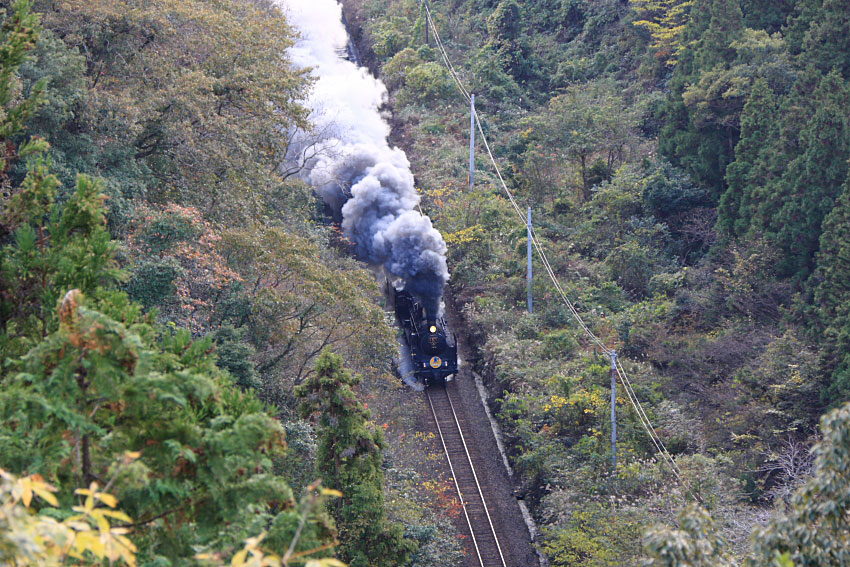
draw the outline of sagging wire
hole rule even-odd
[[[520,208],[505,181],[489,145],[478,111],[473,107],[472,112],[485,149],[501,185],[512,207],[528,230],[535,250],[556,290],[573,317],[588,338],[607,355],[612,356],[612,350],[588,327],[562,287],[546,255],[533,226],[528,225],[525,212]],[[660,453],[678,481],[696,500],[700,499],[690,488],[681,476],[681,470],[658,435],[636,395],[626,372],[621,363],[617,361],[615,367],[620,381],[643,427],[659,454]],[[471,102],[471,97],[454,67],[434,24],[427,0],[422,0],[428,25],[444,63],[456,87],[467,102]]]

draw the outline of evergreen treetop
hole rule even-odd
[[[416,547],[414,542],[403,537],[401,526],[390,524],[386,519],[383,506],[383,486],[384,476],[381,468],[383,441],[380,431],[368,426],[369,411],[359,402],[351,388],[361,380],[343,367],[342,359],[326,349],[316,360],[314,374],[304,383],[296,388],[296,394],[303,400],[299,410],[304,418],[317,417],[319,445],[316,468],[325,485],[342,493],[342,497],[331,503],[331,512],[339,525],[340,555],[351,567],[393,567],[404,563]]]

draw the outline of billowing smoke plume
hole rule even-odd
[[[446,246],[442,236],[418,210],[419,201],[409,163],[403,151],[388,145],[389,128],[380,109],[387,95],[385,86],[364,69],[343,58],[349,38],[341,20],[341,6],[334,0],[278,0],[301,37],[289,53],[297,66],[314,68],[312,73],[317,79],[309,100],[315,130],[296,139],[294,159],[306,160],[305,177],[341,220],[343,232],[355,245],[357,257],[381,266],[391,275],[402,280],[406,289],[421,299],[429,317],[435,317],[439,311],[443,288],[449,277],[445,258]],[[317,132],[323,136],[316,140]]]

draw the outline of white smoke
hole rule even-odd
[[[304,177],[342,220],[343,233],[354,243],[359,258],[383,266],[388,273],[403,280],[405,289],[421,298],[429,317],[437,317],[443,288],[449,277],[445,258],[446,246],[441,234],[433,227],[429,218],[417,212],[419,201],[409,163],[403,151],[388,145],[389,127],[381,111],[387,96],[385,85],[366,70],[341,57],[349,40],[342,22],[341,6],[334,0],[278,0],[289,21],[299,32],[301,37],[289,52],[293,62],[301,68],[312,68],[312,75],[317,78],[308,101],[316,132],[323,132],[325,137],[317,143],[309,138],[316,133],[306,133],[295,141],[296,151],[308,146],[318,154],[308,161]]]
[[[411,388],[417,391],[424,391],[425,385],[423,381],[416,378],[415,371],[413,364],[413,360],[406,342],[399,337],[398,342],[400,355],[395,362],[402,381]]]

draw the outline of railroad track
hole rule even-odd
[[[507,567],[507,563],[498,539],[488,507],[463,434],[462,423],[458,416],[448,387],[430,387],[425,391],[436,425],[438,434],[445,453],[463,511],[463,516],[468,527],[473,555],[479,567]]]

